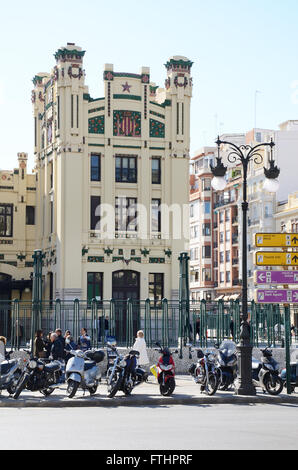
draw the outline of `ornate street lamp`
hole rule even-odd
[[[242,211],[243,215],[242,220],[242,304],[241,321],[240,342],[237,347],[238,363],[238,383],[236,389],[236,395],[255,395],[256,391],[252,383],[252,346],[250,343],[250,326],[248,322],[247,276],[247,214],[248,210],[247,191],[247,175],[249,162],[253,160],[257,164],[263,163],[263,157],[260,151],[262,147],[269,146],[271,150],[269,162],[269,169],[263,168],[266,178],[264,189],[270,192],[276,192],[279,186],[278,179],[280,171],[275,164],[273,157],[273,149],[275,144],[271,138],[271,143],[262,143],[253,147],[249,145],[243,145],[239,147],[230,142],[221,141],[219,137],[216,142],[218,149],[217,165],[214,167],[210,165],[211,170],[214,177],[212,181],[212,187],[217,191],[226,189],[226,181],[225,176],[228,169],[224,165],[220,156],[220,147],[222,144],[229,145],[231,150],[227,158],[230,163],[241,162],[243,169],[243,194]]]

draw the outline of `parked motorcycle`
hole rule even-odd
[[[56,388],[59,388],[64,381],[63,378],[65,366],[64,361],[45,359],[37,359],[30,355],[30,359],[27,363],[26,366],[19,379],[15,389],[14,399],[18,399],[21,393],[25,389],[35,392],[36,391],[40,391],[45,396],[51,395]]]
[[[90,395],[94,395],[97,391],[98,385],[101,379],[101,372],[98,364],[103,361],[105,354],[102,350],[93,349],[84,352],[80,350],[70,350],[69,353],[73,356],[68,361],[66,367],[67,395],[70,399],[74,397],[79,387],[80,387],[85,391],[89,391]]]
[[[189,373],[193,376],[195,383],[200,384],[201,386],[201,393],[206,392],[210,396],[214,395],[216,392],[220,383],[220,374],[216,366],[216,358],[214,353],[207,350],[204,353],[203,350],[199,348],[195,348],[190,351],[197,351],[197,356],[198,360],[196,364],[192,364],[189,369]]]
[[[252,379],[254,386],[262,388],[264,393],[268,392],[271,395],[276,395],[280,394],[283,388],[283,382],[279,375],[278,363],[274,359],[272,356],[272,350],[265,348],[263,351],[261,348],[262,355],[261,362],[253,358],[252,363]]]
[[[10,359],[10,357],[13,352],[14,351],[10,351],[10,352],[6,354],[6,359],[0,363],[0,394],[2,390],[7,390],[10,395],[14,394],[16,390],[16,386],[22,374],[22,370],[21,365],[23,361],[22,359]]]
[[[115,356],[114,362],[109,367],[107,372],[108,398],[113,398],[118,391],[122,391],[126,396],[130,395],[135,387],[147,381],[148,375],[143,369],[137,366],[137,359],[140,353],[134,350],[130,351],[126,356],[120,355],[115,346],[109,343],[106,347],[113,353],[108,357]]]
[[[169,348],[163,348],[159,343],[155,343],[158,347],[158,351],[162,354],[158,361],[157,368],[157,379],[160,386],[160,393],[164,396],[168,396],[172,395],[174,391],[176,386],[175,377],[175,364],[172,356],[173,352],[178,353],[178,350],[176,350],[171,352]]]
[[[218,348],[217,364],[217,370],[219,374],[219,389],[225,391],[229,389],[233,384],[237,376],[237,367],[236,344],[232,341],[228,340],[224,340]]]
[[[296,363],[294,363],[294,362],[290,364],[291,372],[291,391],[292,393],[295,392],[295,388],[298,387],[298,362]],[[286,368],[284,368],[281,372],[280,377],[283,383],[285,388],[287,388],[286,372]]]

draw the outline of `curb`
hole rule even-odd
[[[0,400],[0,408],[68,408],[91,407],[103,407],[107,408],[122,407],[166,406],[179,405],[205,405],[232,404],[239,405],[262,404],[285,404],[298,405],[298,396],[279,396],[275,397],[271,396],[265,396],[243,397],[232,395],[229,397],[208,396],[200,397],[167,397],[147,398],[135,396],[127,397],[117,397],[112,399],[92,397],[92,399],[88,398],[66,399],[64,398],[60,400],[46,398],[34,400],[30,399],[29,400],[23,399],[16,400],[8,397]]]

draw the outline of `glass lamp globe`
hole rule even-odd
[[[226,186],[226,181],[224,177],[214,177],[211,182],[213,189],[217,191],[224,190]]]
[[[273,193],[278,191],[279,187],[279,181],[276,179],[272,179],[266,178],[264,184],[263,188],[267,191]]]

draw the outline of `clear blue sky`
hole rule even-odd
[[[257,127],[274,128],[287,119],[298,119],[298,104],[293,101],[291,84],[298,79],[298,4],[297,0],[175,0],[166,2],[135,0],[53,0],[47,3],[28,0],[17,0],[9,2],[1,0],[1,24],[0,33],[1,55],[0,94],[0,169],[11,169],[16,165],[17,151],[29,152],[31,167],[33,163],[33,128],[31,102],[32,78],[36,73],[50,71],[55,64],[53,53],[68,42],[75,42],[87,51],[84,64],[91,96],[98,97],[103,95],[102,71],[104,63],[113,63],[116,71],[138,73],[141,66],[151,66],[151,80],[163,87],[166,73],[163,65],[171,55],[184,55],[193,60],[194,94],[192,105],[191,152],[203,145],[212,145],[217,132],[244,132],[254,127],[254,102],[255,90],[261,90],[258,99]]]

